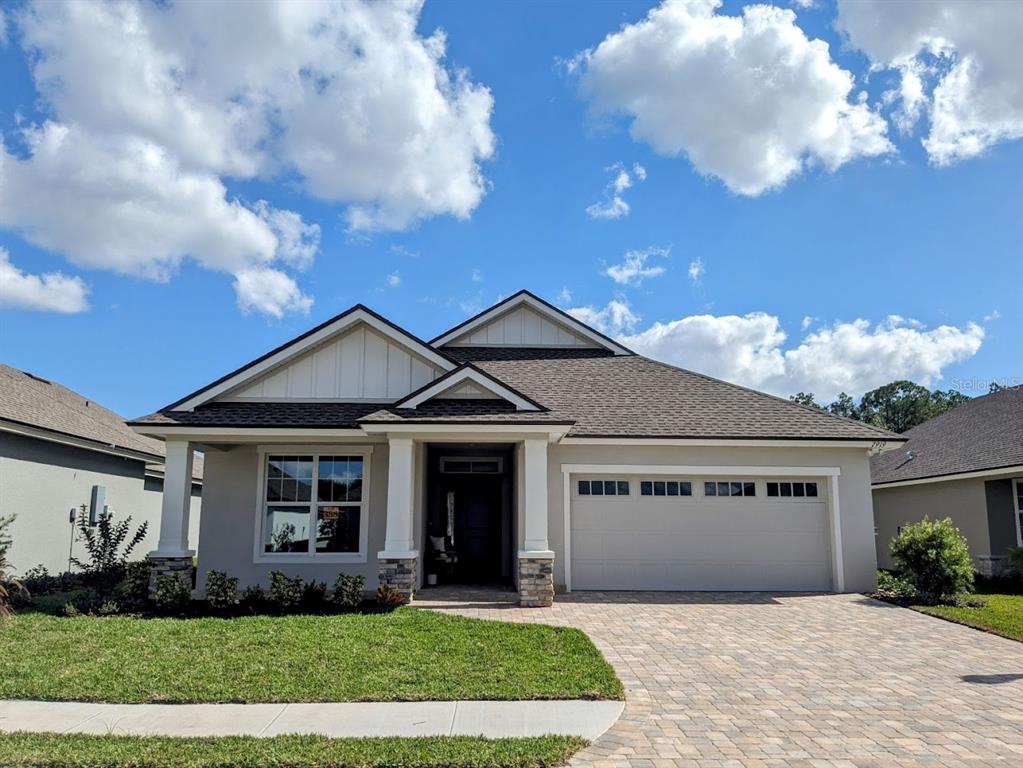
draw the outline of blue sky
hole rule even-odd
[[[426,339],[523,286],[593,322],[646,354],[781,394],[810,389],[824,398],[905,377],[972,394],[986,392],[988,381],[1023,383],[1023,83],[1023,10],[992,6],[994,36],[955,21],[961,6],[935,0],[952,43],[937,55],[916,43],[936,22],[905,14],[874,25],[824,2],[743,20],[743,3],[694,6],[644,22],[652,3],[432,3],[393,12],[417,23],[379,73],[415,84],[423,73],[446,73],[452,91],[425,94],[455,102],[460,70],[466,90],[440,130],[401,99],[376,104],[372,75],[314,87],[295,110],[304,124],[272,125],[257,148],[230,135],[248,153],[243,161],[211,155],[212,140],[191,143],[172,127],[181,100],[149,101],[126,64],[122,83],[94,50],[119,40],[117,23],[90,17],[95,29],[51,10],[19,5],[5,12],[6,43],[0,50],[0,129],[4,141],[0,185],[0,361],[62,382],[129,417],[152,411],[360,301]],[[179,87],[201,118],[219,126],[231,103],[211,101],[204,82],[223,75],[213,54],[196,55],[181,41],[205,25],[150,7],[142,15],[156,41],[147,55],[158,71],[169,51],[194,68]],[[367,143],[399,124],[428,148],[391,166],[391,147],[353,148],[341,140],[349,103],[370,104]],[[702,35],[711,52],[660,66],[654,32]],[[157,174],[134,168],[113,179],[143,145],[171,162],[170,186],[146,187]],[[243,298],[238,273],[269,268],[288,282],[280,291]],[[183,176],[224,186],[221,198],[188,200]],[[272,212],[294,213],[303,235],[291,249]],[[395,33],[353,41],[368,64]],[[320,142],[334,153],[330,162],[304,164],[305,141]],[[842,135],[807,129],[837,105]],[[444,31],[444,56],[423,62],[423,40]],[[73,141],[75,151],[44,163],[46,141]],[[780,134],[798,168],[768,160]],[[617,218],[593,216],[594,206],[613,206],[616,193],[629,209]],[[121,219],[144,196],[152,216]],[[290,97],[283,91],[265,97],[274,109]],[[616,192],[612,183],[624,170],[631,185]],[[305,140],[305,126],[322,121],[323,131]],[[923,84],[919,101],[911,97],[914,76]],[[425,198],[402,187],[429,185]],[[106,76],[85,77],[98,61]],[[739,61],[745,72],[726,71],[728,61]],[[370,213],[361,225],[351,206]],[[297,60],[281,53],[282,71]]]

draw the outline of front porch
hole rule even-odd
[[[186,578],[198,553],[197,588],[201,594],[209,570],[222,570],[241,577],[242,585],[267,583],[271,569],[331,584],[339,571],[365,576],[368,591],[386,585],[411,599],[425,585],[476,585],[512,590],[522,607],[550,606],[554,595],[554,553],[548,544],[548,427],[514,429],[450,428],[396,433],[368,428],[361,435],[310,442],[247,434],[244,441],[217,439],[167,439],[167,468],[158,549],[150,553],[154,576],[169,573]],[[188,477],[193,448],[207,453],[207,489],[198,552],[187,549],[188,493],[180,488]]]

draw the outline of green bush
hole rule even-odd
[[[336,580],[332,599],[336,606],[348,609],[353,609],[358,607],[364,599],[365,579],[362,575],[356,576],[340,573]]]
[[[188,585],[176,574],[164,574],[157,577],[155,585],[154,602],[159,612],[170,615],[180,615],[188,608],[191,597],[191,591]]]
[[[1023,547],[1016,547],[1014,548],[1010,548],[1008,554],[1009,564],[1016,576],[1023,577]]]
[[[899,575],[911,583],[922,601],[929,604],[937,604],[953,601],[959,596],[973,591],[974,571],[966,539],[955,526],[950,518],[938,521],[932,521],[925,517],[921,522],[904,526],[900,535],[893,540],[891,547],[892,555],[898,567]]]
[[[394,608],[405,604],[408,600],[401,591],[393,587],[386,585],[380,585],[377,590],[376,597],[377,602],[382,606]]]
[[[327,587],[325,582],[317,582],[313,580],[305,583],[302,596],[301,603],[304,610],[311,611],[318,611],[322,610],[325,604],[326,598]]]
[[[82,575],[68,571],[53,576],[44,565],[40,564],[27,570],[21,580],[25,588],[34,596],[41,596],[61,592],[67,592],[82,588],[84,584]]]
[[[78,534],[88,554],[88,562],[72,557],[72,563],[83,571],[90,586],[100,591],[105,597],[109,597],[115,588],[124,578],[128,558],[133,550],[143,541],[148,529],[148,522],[144,522],[132,533],[132,517],[128,516],[116,524],[111,513],[101,512],[94,527],[91,523],[86,505],[80,507],[76,525]]]
[[[10,574],[12,568],[7,559],[9,550],[13,542],[7,531],[8,527],[14,522],[15,516],[0,516],[0,619],[12,613],[11,604],[15,597],[24,594],[25,590],[20,581]]]
[[[882,597],[889,598],[910,598],[916,596],[916,591],[913,585],[904,578],[889,571],[879,570],[877,573],[877,594]]]
[[[239,603],[241,607],[251,613],[258,613],[262,611],[266,603],[266,595],[264,589],[258,585],[250,585],[242,591],[239,599]]]
[[[205,589],[206,599],[210,607],[219,611],[226,610],[234,606],[237,601],[239,578],[230,576],[225,572],[211,569],[207,574]]]
[[[117,597],[122,609],[129,611],[142,611],[146,606],[149,599],[149,587],[151,571],[151,564],[148,560],[134,561],[126,564],[124,578],[118,588]]]
[[[283,572],[274,570],[270,574],[269,602],[280,612],[286,612],[294,610],[299,607],[302,601],[304,590],[304,583],[302,577],[287,577]]]

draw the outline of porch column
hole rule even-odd
[[[414,546],[413,511],[414,456],[412,438],[389,438],[388,489],[386,515],[385,549],[378,553],[378,572],[380,585],[395,588],[411,599],[415,591],[418,573],[418,552]]]
[[[554,595],[553,576],[554,552],[549,549],[548,534],[548,441],[545,437],[524,440],[524,549],[518,553],[520,606],[529,607],[546,607],[552,604]]]
[[[157,577],[163,575],[175,575],[191,587],[194,551],[190,549],[188,540],[193,468],[193,444],[184,440],[167,440],[158,549],[148,554],[151,565],[150,592],[154,591]]]

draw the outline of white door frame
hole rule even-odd
[[[841,471],[838,467],[754,466],[649,465],[634,464],[562,464],[564,532],[565,591],[571,593],[571,474],[621,474],[715,476],[808,476],[828,478],[827,502],[830,513],[832,573],[834,592],[844,592],[844,573],[838,481]]]

